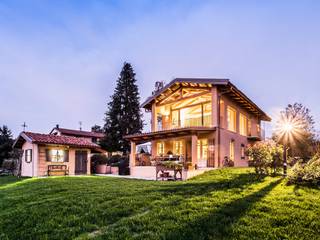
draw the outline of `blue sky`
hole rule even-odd
[[[104,113],[124,61],[131,62],[136,72],[142,100],[151,94],[155,81],[163,80],[168,82],[175,77],[207,77],[228,78],[268,113],[272,116],[289,103],[300,102],[310,108],[320,129],[319,91],[320,84],[320,1],[132,1],[11,1],[1,0],[0,8],[0,125],[5,124],[9,126],[16,136],[21,130],[21,124],[25,121],[30,131],[47,132],[57,123],[64,127],[77,128],[79,120],[83,122],[83,128],[88,129],[95,124],[103,124]],[[271,128],[270,123],[267,127],[269,133]]]

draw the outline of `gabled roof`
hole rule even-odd
[[[33,143],[40,144],[64,145],[75,147],[83,148],[98,149],[101,147],[87,139],[69,136],[61,136],[48,134],[44,134],[29,132],[22,132],[18,137],[14,143],[13,146],[15,148],[21,148],[23,143],[26,141]]]
[[[146,109],[151,110],[152,103],[155,101],[164,99],[165,95],[174,91],[181,87],[191,86],[192,87],[201,87],[210,88],[213,86],[217,86],[223,93],[228,95],[249,111],[259,116],[263,120],[267,121],[271,121],[271,118],[263,111],[250,99],[241,91],[237,87],[231,83],[229,79],[204,78],[175,78],[161,89],[145,100],[140,106]]]
[[[50,133],[51,134],[55,131],[59,131],[62,135],[66,135],[78,137],[90,137],[103,138],[104,136],[104,134],[103,133],[93,132],[78,130],[69,129],[57,127],[56,127],[52,129]]]

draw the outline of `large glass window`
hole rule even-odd
[[[212,125],[211,120],[212,105],[211,102],[209,103],[203,104],[203,126],[210,127]]]
[[[236,110],[228,106],[227,111],[227,116],[228,130],[235,132],[236,132]]]
[[[240,113],[239,124],[240,124],[239,129],[239,133],[242,135],[247,136],[247,125],[248,127],[247,123],[248,121],[246,116]]]
[[[208,153],[208,139],[199,139],[197,143],[197,153],[198,163],[198,167],[207,167]]]
[[[172,115],[171,120],[172,128],[176,128],[179,127],[179,110],[174,110],[173,112],[172,110]]]
[[[201,105],[197,105],[195,106],[189,107],[181,109],[180,112],[180,116],[181,126],[183,127],[198,126],[202,126],[202,109]]]

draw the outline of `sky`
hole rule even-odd
[[[131,63],[135,71],[142,101],[149,96],[154,88],[155,81],[169,81],[176,77],[195,77],[228,78],[275,120],[277,113],[289,103],[300,102],[309,108],[316,122],[316,127],[320,130],[320,1],[203,1],[141,1],[137,0],[119,1],[65,1],[1,0],[0,5],[0,126],[7,125],[13,132],[16,137],[22,129],[21,125],[26,122],[28,131],[47,133],[58,123],[61,127],[78,129],[80,120],[84,130],[89,130],[93,124],[103,125],[104,114],[123,64],[126,61]],[[272,130],[272,123],[265,126],[269,135]],[[149,125],[150,117],[145,113],[145,122]]]

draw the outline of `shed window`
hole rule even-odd
[[[32,149],[29,149],[25,150],[25,162],[29,163],[32,162]]]
[[[69,152],[68,150],[54,149],[47,149],[46,152],[46,160],[52,162],[68,162],[68,158]]]

